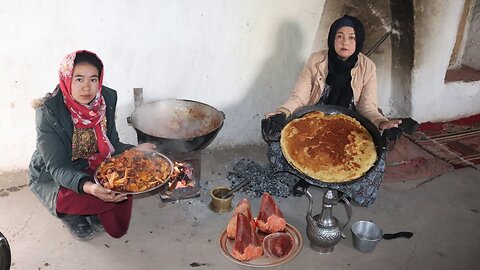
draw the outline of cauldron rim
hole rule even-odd
[[[188,99],[180,99],[170,98],[168,99],[164,99],[156,101],[149,102],[141,104],[136,108],[127,121],[134,127],[135,131],[140,131],[147,135],[155,138],[172,140],[185,141],[195,140],[195,139],[203,136],[207,136],[213,132],[217,132],[223,127],[225,116],[223,112],[208,104],[201,102]],[[156,136],[149,133],[142,129],[136,124],[135,115],[140,111],[144,109],[148,109],[147,107],[166,102],[170,102],[172,101],[185,102],[189,103],[193,103],[210,109],[217,114],[218,114],[219,118],[218,124],[215,122],[215,127],[200,135],[195,136],[191,137],[178,138],[162,136]]]
[[[185,99],[165,99],[163,100],[151,102],[139,105],[133,113],[131,117],[127,118],[129,124],[133,127],[136,132],[138,141],[140,143],[147,142],[154,143],[157,147],[159,151],[167,153],[168,152],[190,152],[202,150],[210,144],[217,135],[224,124],[225,114],[212,106],[201,102]],[[136,120],[135,116],[140,117],[137,113],[144,108],[147,110],[149,106],[155,106],[155,104],[159,104],[169,102],[173,104],[177,102],[193,104],[207,110],[215,123],[213,123],[214,128],[206,129],[205,133],[191,137],[178,138],[173,138],[165,136],[158,136],[152,135],[142,130],[138,125],[138,120]]]

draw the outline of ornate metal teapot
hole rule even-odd
[[[334,246],[343,238],[345,238],[342,232],[349,222],[352,214],[352,210],[349,200],[342,196],[339,200],[336,191],[329,189],[325,193],[323,197],[323,205],[321,213],[312,217],[312,209],[313,201],[312,196],[307,190],[304,194],[308,197],[309,203],[308,211],[306,216],[307,224],[307,228],[306,230],[312,249],[320,253],[330,253],[334,250]],[[336,205],[340,201],[344,201],[348,219],[346,223],[342,226],[340,225],[338,220],[332,215],[332,207]]]

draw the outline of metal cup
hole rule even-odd
[[[211,200],[210,207],[213,211],[220,213],[229,212],[232,208],[232,200],[234,196],[232,195],[226,198],[221,198],[231,190],[230,188],[220,186],[220,187],[215,188],[210,191]]]
[[[383,232],[381,228],[373,222],[367,221],[358,221],[353,223],[351,227],[352,234],[353,238],[353,244],[356,249],[362,252],[372,252],[377,244],[383,237]]]

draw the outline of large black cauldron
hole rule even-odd
[[[189,153],[201,150],[208,146],[222,128],[225,117],[223,113],[217,110],[211,106],[197,101],[176,99],[168,99],[155,102],[143,104],[137,107],[132,115],[128,120],[131,125],[135,128],[139,143],[143,143],[148,142],[156,145],[158,151],[166,154],[179,153]]]

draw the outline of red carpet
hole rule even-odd
[[[387,152],[387,159],[384,179],[383,183],[396,182],[401,182],[431,178],[441,175],[454,169],[452,165],[432,155],[405,137],[402,136],[392,149]]]
[[[462,168],[468,166],[473,166],[480,163],[480,114],[453,121],[433,123],[429,122],[421,124],[417,132],[410,137],[410,139],[433,155],[451,164],[456,168]]]

